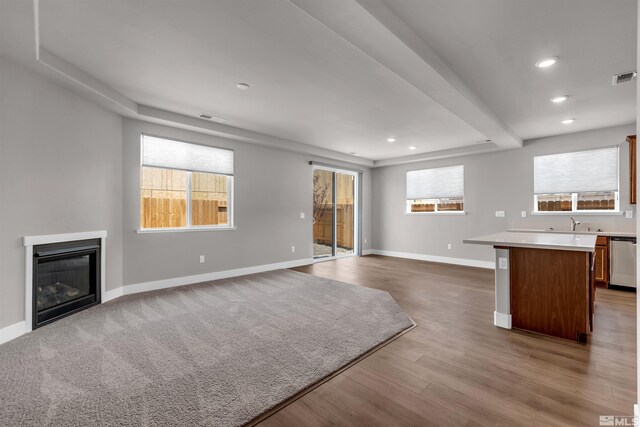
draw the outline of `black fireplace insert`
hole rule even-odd
[[[47,244],[34,246],[33,265],[33,329],[37,328],[79,311],[100,303],[100,250],[100,239],[91,239],[87,240]]]

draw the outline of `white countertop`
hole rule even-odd
[[[463,240],[463,243],[510,247],[518,247],[544,249],[562,250],[592,252],[595,251],[595,247],[597,235],[582,234],[574,233],[558,233],[536,232],[531,231],[521,232],[506,231],[489,235]]]
[[[566,230],[532,229],[508,229],[509,232],[536,233],[544,233],[567,234],[571,234],[592,235],[614,237],[636,237],[636,232],[605,231],[593,231],[595,230],[588,231],[584,230],[580,230],[573,232]]]

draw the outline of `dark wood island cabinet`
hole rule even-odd
[[[562,338],[584,342],[592,329],[592,325],[595,297],[594,269],[595,261],[594,253],[573,251],[527,248],[510,248],[510,279],[512,327]]]
[[[516,328],[566,339],[584,342],[592,331],[595,302],[595,285],[598,274],[602,277],[609,274],[602,271],[596,273],[596,266],[606,268],[602,258],[598,264],[596,246],[597,236],[577,233],[550,233],[510,231],[464,240],[464,243],[491,245],[495,249],[496,267],[495,277],[496,291],[494,325],[507,329]],[[605,254],[600,252],[600,258]]]

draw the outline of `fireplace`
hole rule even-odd
[[[101,275],[101,239],[93,239],[44,244],[33,246],[33,290],[32,329],[37,328],[79,311],[100,303]]]

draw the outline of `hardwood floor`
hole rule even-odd
[[[365,256],[318,263],[295,269],[307,273],[388,291],[419,326],[263,421],[259,426],[407,426],[454,425],[471,426],[489,425],[520,426],[546,425],[598,426],[600,415],[632,415],[636,396],[635,294],[604,289],[597,289],[594,333],[586,345],[521,331],[497,328],[493,324],[494,296],[494,272],[489,270],[378,256]]]

